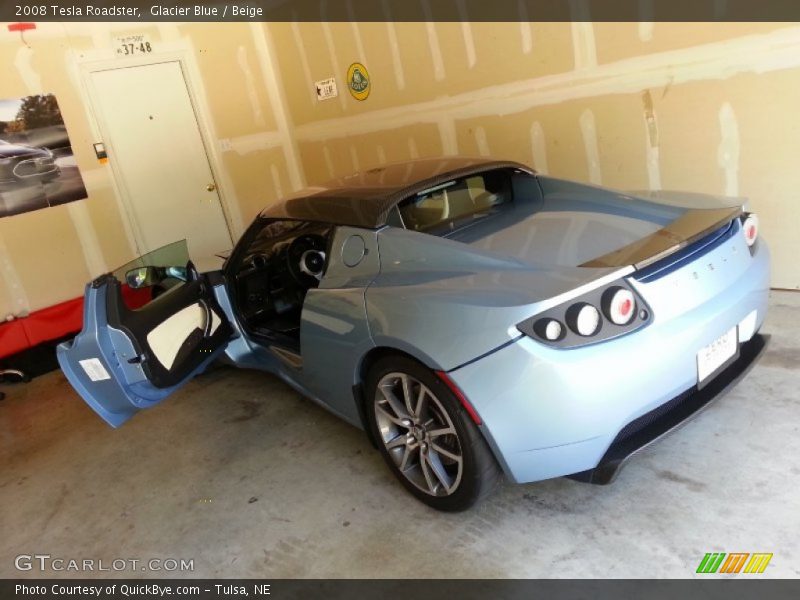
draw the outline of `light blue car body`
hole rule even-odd
[[[232,303],[225,278],[216,273],[211,290],[233,333],[227,343],[213,350],[192,373],[177,385],[159,389],[150,383],[128,335],[107,323],[105,284],[100,280],[86,286],[83,332],[57,349],[61,369],[81,396],[110,426],[119,426],[140,410],[157,404],[216,359],[275,374],[295,389],[355,426],[364,428],[364,383],[366,370],[375,358],[393,352],[408,355],[432,370],[444,372],[454,382],[477,414],[480,429],[507,476],[515,482],[527,482],[591,471],[599,466],[626,425],[698,387],[697,352],[736,326],[740,346],[755,338],[766,314],[769,285],[769,251],[762,238],[748,248],[740,219],[686,247],[678,262],[666,257],[647,268],[631,264],[580,266],[659,232],[691,211],[713,210],[723,206],[741,206],[741,201],[686,194],[629,195],[538,175],[518,164],[514,209],[443,238],[388,225],[372,228],[336,224],[327,266],[318,288],[310,289],[303,302],[299,360],[288,360],[280,350],[253,339],[246,333]],[[649,322],[625,335],[572,348],[552,347],[517,328],[525,320],[617,281],[625,281],[650,309]],[[99,360],[109,377],[93,378],[80,361]],[[348,257],[355,238],[364,255],[354,264]]]

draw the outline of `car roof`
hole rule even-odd
[[[513,161],[453,156],[406,161],[384,165],[330,181],[320,186],[303,189],[264,209],[260,216],[266,218],[302,220],[377,229],[385,225],[392,208],[405,198],[450,180],[467,176],[494,169],[509,168],[535,173],[532,168]]]

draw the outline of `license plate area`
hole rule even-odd
[[[697,354],[698,390],[703,387],[730,364],[739,357],[738,327],[734,327],[708,345],[700,349]]]

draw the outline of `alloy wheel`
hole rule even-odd
[[[423,492],[436,497],[449,496],[457,490],[463,474],[463,456],[459,436],[451,418],[436,395],[418,379],[406,373],[394,372],[385,375],[378,381],[374,401],[375,415],[381,440],[397,468],[407,480]]]

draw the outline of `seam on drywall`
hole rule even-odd
[[[10,253],[1,235],[0,237],[0,268],[8,295],[11,300],[11,314],[15,316],[26,316],[30,310],[30,301],[25,291],[18,273],[10,257]],[[6,319],[6,314],[1,316]]]
[[[719,113],[720,135],[720,143],[718,149],[718,164],[725,172],[725,196],[734,197],[739,196],[739,182],[738,178],[739,168],[740,142],[738,126],[734,110],[729,102],[725,102],[721,107]]]
[[[624,59],[590,68],[495,85],[433,100],[376,110],[353,116],[319,120],[295,126],[295,133],[299,141],[318,141],[350,135],[372,133],[422,123],[440,124],[443,118],[459,120],[495,115],[512,115],[540,106],[613,94],[640,93],[645,89],[705,80],[724,79],[743,73],[762,73],[800,67],[800,27],[792,26],[771,33],[745,36],[740,38]]]
[[[261,128],[265,127],[266,123],[263,111],[258,95],[253,74],[250,67],[246,48],[240,44],[237,50],[237,63],[243,75],[245,84],[246,92],[250,103],[254,121]]]
[[[391,12],[389,7],[388,0],[381,0],[384,14],[387,20],[386,24],[388,39],[392,61],[393,70],[395,75],[395,82],[398,90],[403,90],[405,86],[404,72],[402,62],[400,55],[399,46],[395,25],[391,18]]]
[[[472,29],[472,25],[469,19],[465,0],[455,0],[461,23],[461,29],[467,61],[467,68],[472,69],[475,65],[477,60],[474,39]]]
[[[435,22],[432,16],[430,0],[420,0],[426,20],[425,25],[430,53],[433,64],[434,78],[437,81],[442,81],[446,76],[444,63]]]
[[[595,119],[593,112],[589,109],[585,109],[580,116],[579,121],[580,127],[582,134],[589,173],[589,181],[593,184],[598,185],[602,185],[602,175],[600,161]]]
[[[546,175],[549,171],[548,167],[545,136],[542,125],[538,120],[531,124],[530,133],[532,154],[534,168],[540,173]]]
[[[529,12],[528,14],[526,3],[522,0],[518,0],[518,12],[520,20],[519,24],[520,28],[521,48],[523,54],[530,54],[533,48],[533,38],[532,23],[530,23]]]
[[[249,23],[265,85],[267,89],[273,113],[279,133],[282,137],[282,145],[292,189],[297,190],[303,188],[305,184],[305,179],[297,145],[297,139],[285,97],[285,93],[281,85],[280,76],[273,61],[275,53],[267,23]]]
[[[346,0],[346,7],[350,24],[352,35],[355,42],[358,59],[362,64],[366,62],[366,56],[362,38],[354,10],[352,0]]]

